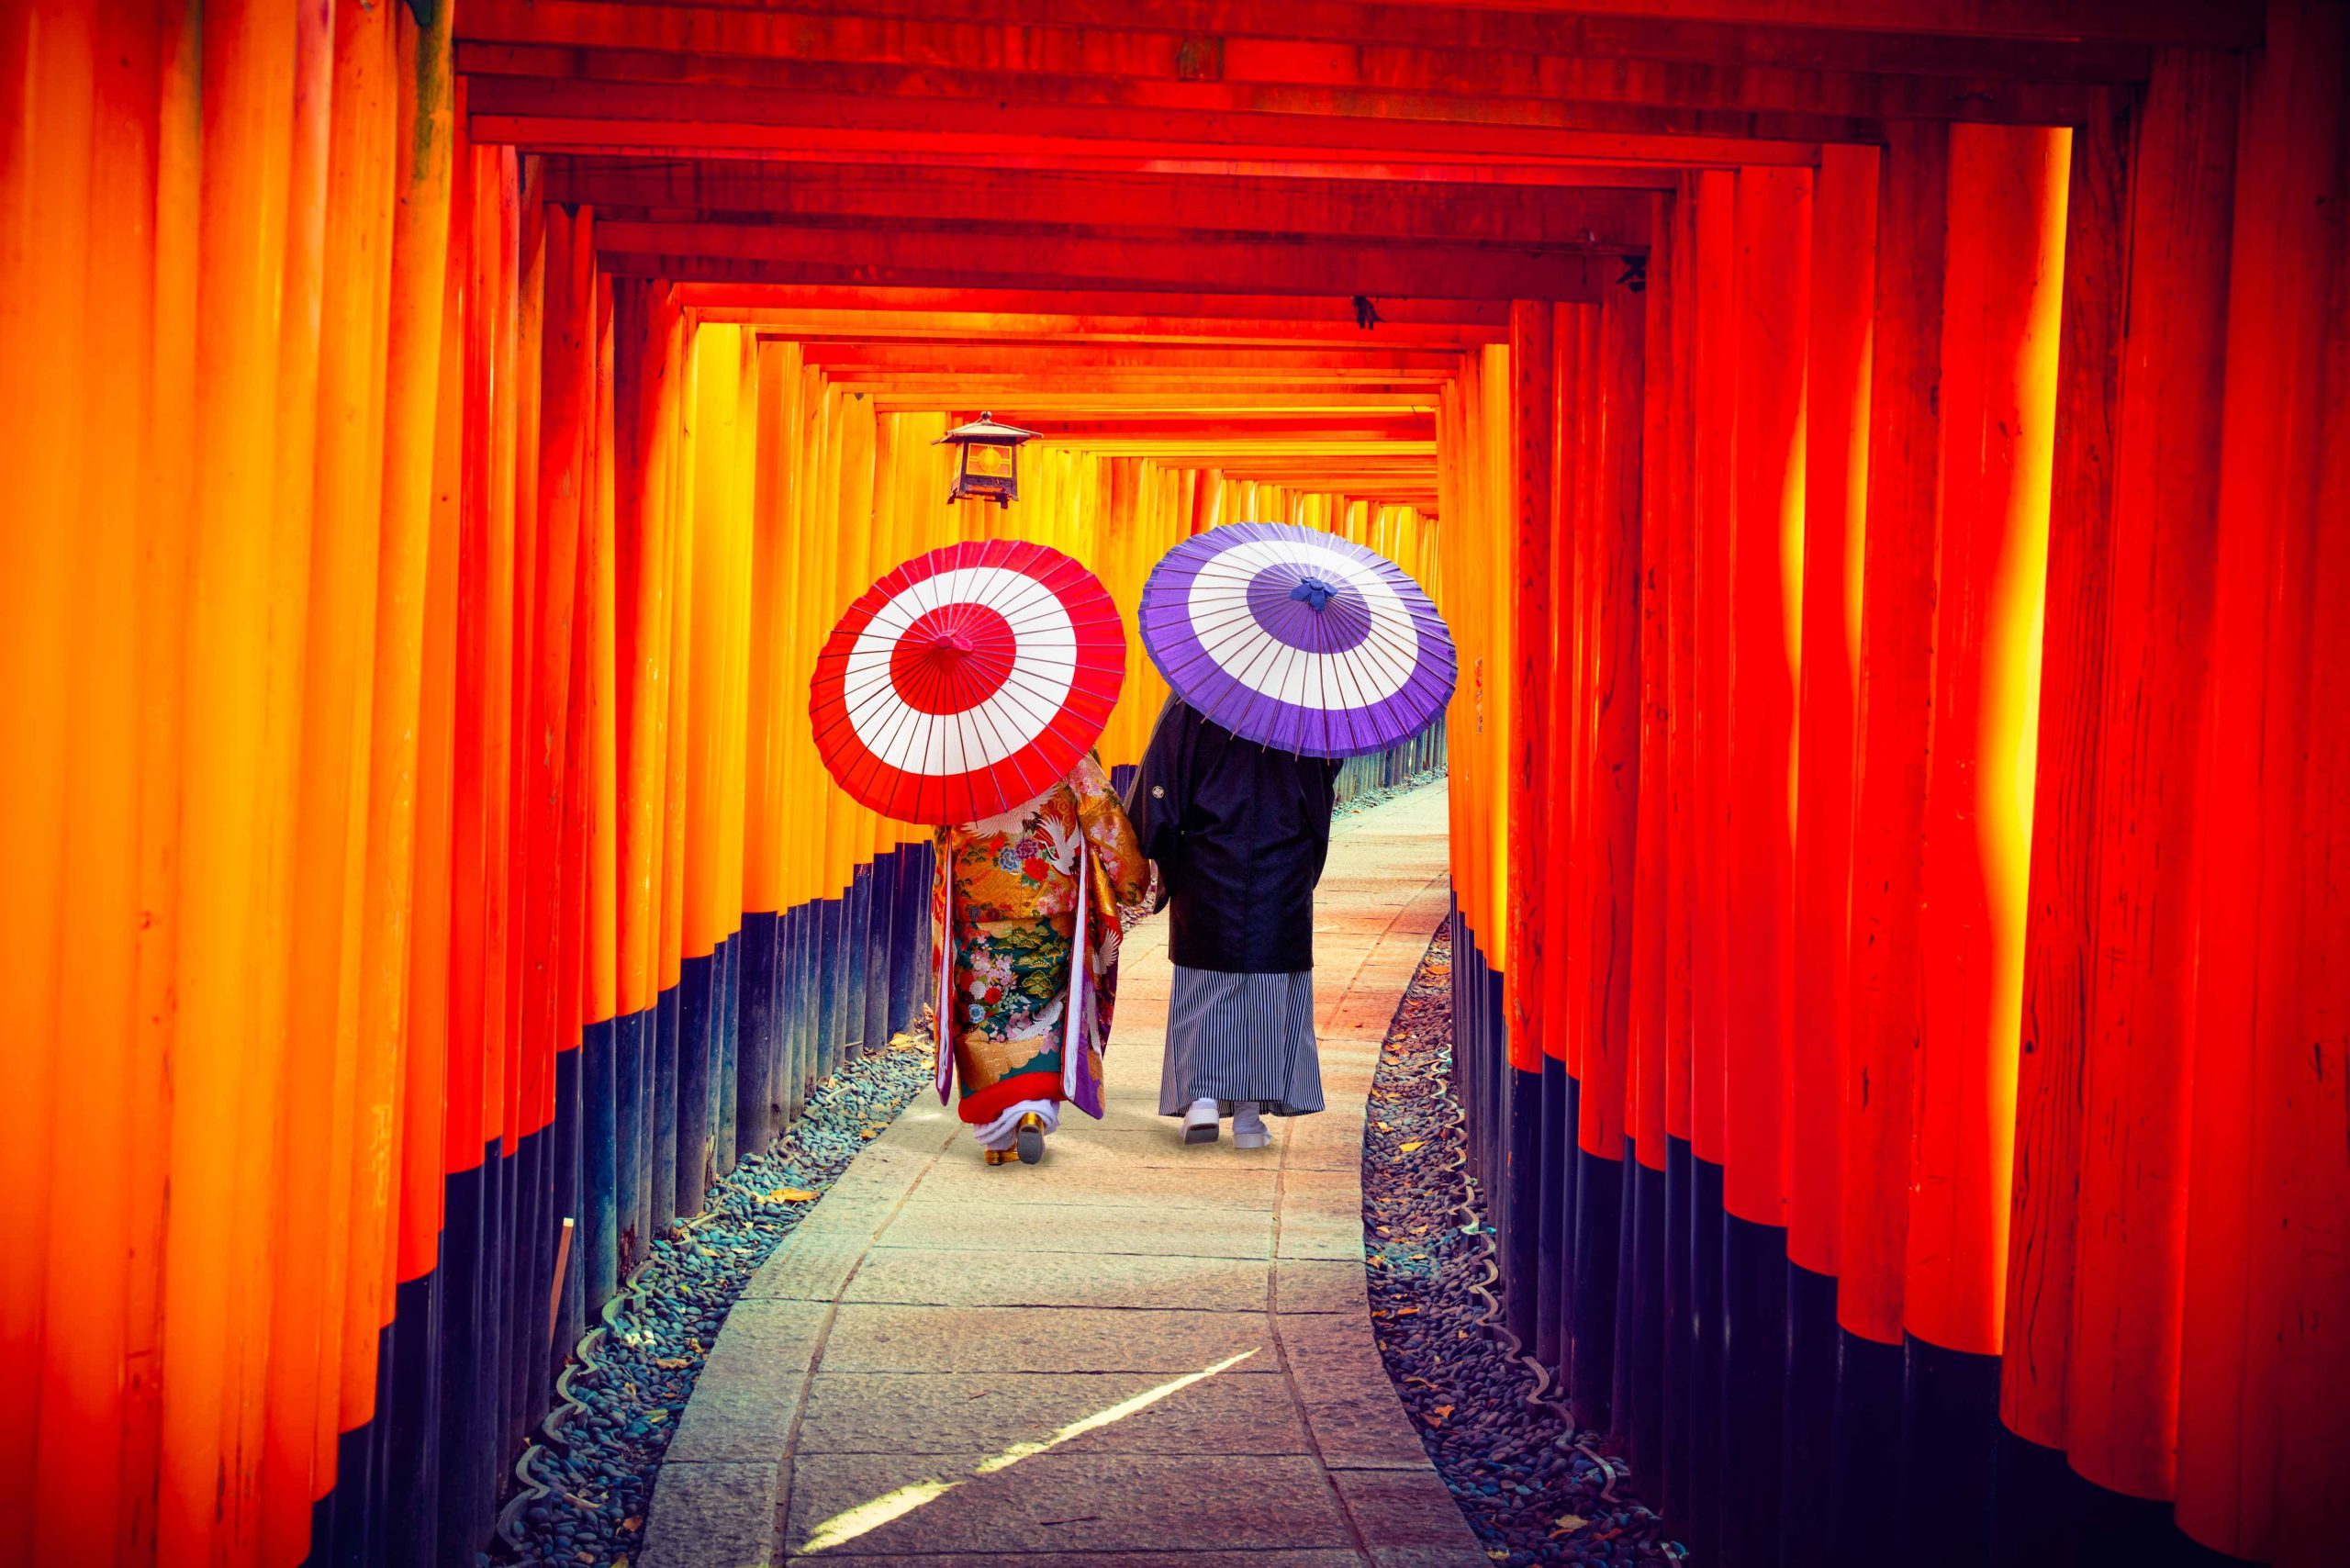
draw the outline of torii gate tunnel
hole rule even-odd
[[[1,1499],[26,1561],[44,1564],[471,1563],[564,1352],[662,1228],[795,1114],[811,1080],[912,1019],[927,944],[928,836],[850,805],[822,772],[804,716],[812,653],[841,605],[889,564],[957,537],[1033,537],[1087,560],[1130,616],[1149,565],[1192,531],[1244,518],[1325,526],[1392,554],[1437,596],[1462,653],[1449,719],[1458,1072],[1516,1327],[1703,1563],[2259,1562],[2327,1568],[2350,1561],[2350,42],[2339,0],[7,0],[0,22],[0,993],[9,1126],[0,1142]],[[983,409],[1035,431],[1015,508],[947,503],[941,431]],[[1129,685],[1102,751],[1131,764],[1163,691],[1130,635]]]

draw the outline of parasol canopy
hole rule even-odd
[[[1408,574],[1375,552],[1336,535],[1294,525],[1244,522],[1217,527],[1178,544],[1155,567],[1142,593],[1139,616],[1141,638],[1153,662],[1183,701],[1245,738],[1300,755],[1341,757],[1382,750],[1418,733],[1440,715],[1455,687],[1457,658],[1451,635],[1431,600]]]
[[[1080,564],[1048,546],[991,539],[948,545],[902,564],[854,600],[818,655],[811,692],[811,715],[817,748],[828,770],[849,795],[887,816],[930,825],[978,821],[1039,796],[1065,775],[1102,733],[1124,682],[1126,645],[1115,605],[1099,581]]]

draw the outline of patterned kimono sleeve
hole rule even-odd
[[[1080,826],[1121,906],[1140,902],[1148,886],[1149,864],[1143,855],[1129,819],[1113,789],[1096,753],[1089,752],[1071,771],[1069,781],[1078,798]]]
[[[954,1042],[957,1033],[946,982],[942,981],[942,964],[951,978],[952,958],[949,897],[955,844],[952,829],[942,826],[936,830],[930,906],[932,944],[928,971],[917,987],[917,996],[928,998],[933,1013],[934,1060],[934,1085],[943,1103],[950,1097],[954,1072]]]
[[[930,911],[932,936],[930,971],[921,988],[934,1006],[945,1006],[946,999],[940,994],[940,964],[951,964],[952,932],[949,928],[950,880],[954,874],[956,854],[960,846],[958,834],[950,827],[941,826],[935,831],[933,881]],[[940,1038],[948,1037],[949,1029],[946,1019],[938,1020]]]

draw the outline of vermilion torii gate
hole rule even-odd
[[[793,1113],[810,1075],[911,1018],[923,845],[831,797],[798,720],[806,662],[837,603],[890,560],[949,538],[1012,531],[1083,554],[1125,602],[1168,543],[1221,520],[1280,515],[1377,543],[1432,586],[1462,644],[1451,745],[1460,1072],[1519,1330],[1706,1562],[2340,1562],[2350,1540],[2349,726],[2322,680],[2347,655],[2344,9],[2333,0],[458,0],[391,6],[27,0],[0,16],[0,552],[12,767],[0,827],[0,996],[26,1057],[0,1160],[0,1337],[28,1371],[0,1468],[39,1562],[464,1562],[562,1355],[651,1237]],[[1044,432],[1016,510],[946,508],[932,437],[982,407]],[[1141,661],[1104,749],[1130,761],[1158,695]]]

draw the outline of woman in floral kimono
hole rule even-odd
[[[993,1164],[1036,1162],[1067,1100],[1098,1119],[1102,1114],[1102,1054],[1110,1032],[1123,905],[1141,902],[1149,868],[1096,754],[1088,753],[1062,780],[1040,797],[986,820],[940,828],[932,917],[939,961],[937,1086],[944,1101],[953,1074],[961,1075],[960,1114]]]

